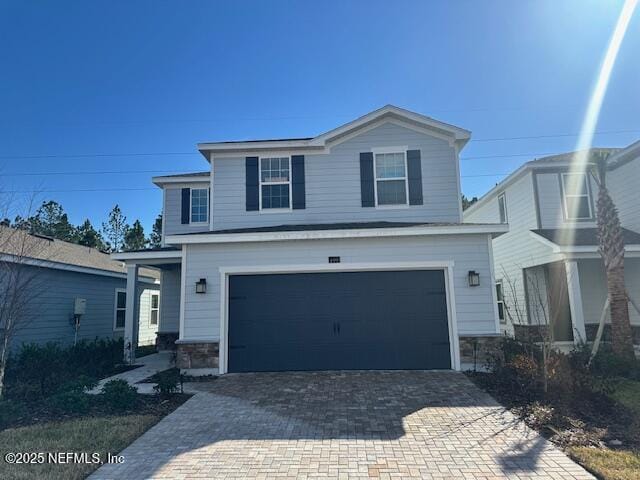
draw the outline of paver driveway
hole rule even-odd
[[[280,478],[461,478],[478,479],[501,478],[593,478],[558,449],[518,421],[460,373],[450,372],[328,372],[243,374],[227,375],[203,387],[204,392],[196,395],[122,452],[124,464],[102,466],[92,478]]]

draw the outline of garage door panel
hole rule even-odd
[[[450,368],[446,296],[443,271],[394,271],[388,272],[350,272],[233,276],[229,280],[229,371],[317,370],[330,369],[411,369]]]

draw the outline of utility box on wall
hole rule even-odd
[[[86,311],[86,299],[77,297],[75,298],[74,307],[74,315],[84,315]]]

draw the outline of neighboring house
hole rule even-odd
[[[491,190],[464,212],[464,220],[470,222],[497,222],[509,224],[509,233],[493,240],[495,268],[502,330],[518,336],[525,335],[552,320],[555,341],[566,346],[594,338],[606,301],[607,293],[605,272],[598,250],[595,205],[599,188],[592,174],[578,173],[571,170],[576,158],[574,152],[544,158],[526,163]],[[619,211],[626,246],[625,261],[626,286],[631,297],[640,305],[640,204],[637,199],[640,180],[640,141],[624,149],[593,149],[610,152],[607,185]],[[630,303],[630,314],[636,344],[640,344],[640,315]]]
[[[161,269],[160,344],[177,343],[177,366],[194,373],[256,371],[350,369],[460,369],[460,343],[468,350],[475,338],[495,337],[500,332],[491,259],[491,238],[507,231],[506,225],[462,224],[459,153],[471,136],[466,130],[389,105],[313,138],[204,143],[197,146],[210,166],[207,172],[158,177],[152,180],[163,192],[163,245],[161,249],[116,254],[112,256],[127,263],[129,283],[134,285],[141,265]],[[132,314],[126,320],[126,336],[136,328]]]
[[[122,262],[112,260],[109,255],[95,249],[42,236],[31,235],[25,232],[0,226],[0,288],[7,292],[7,272],[17,266],[21,269],[21,278],[27,281],[27,290],[33,294],[24,295],[27,307],[24,318],[19,321],[20,328],[12,340],[12,349],[18,348],[22,343],[34,343],[58,342],[71,345],[76,337],[75,313],[80,313],[76,339],[114,338],[123,337],[126,310],[126,270]],[[138,278],[137,289],[139,320],[138,346],[155,344],[159,313],[159,275],[155,270],[145,269]]]

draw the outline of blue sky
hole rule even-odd
[[[607,44],[623,2],[614,0],[456,1],[174,1],[46,1],[0,0],[0,190],[10,192],[40,191],[39,198],[60,200],[75,224],[88,217],[98,226],[115,203],[119,203],[130,220],[139,217],[147,229],[161,208],[161,195],[150,182],[151,172],[203,170],[208,165],[195,149],[196,142],[237,139],[313,136],[390,102],[473,131],[472,140],[461,154],[462,189],[467,196],[480,195],[520,164],[535,157],[572,149],[578,137],[557,135],[577,133]],[[624,146],[640,138],[640,13],[635,12],[613,72],[597,131],[616,132],[597,136],[595,143],[602,146]],[[68,175],[64,172],[114,172],[127,172]],[[486,141],[490,139],[543,136],[538,138]],[[68,191],[110,189],[117,191]]]

